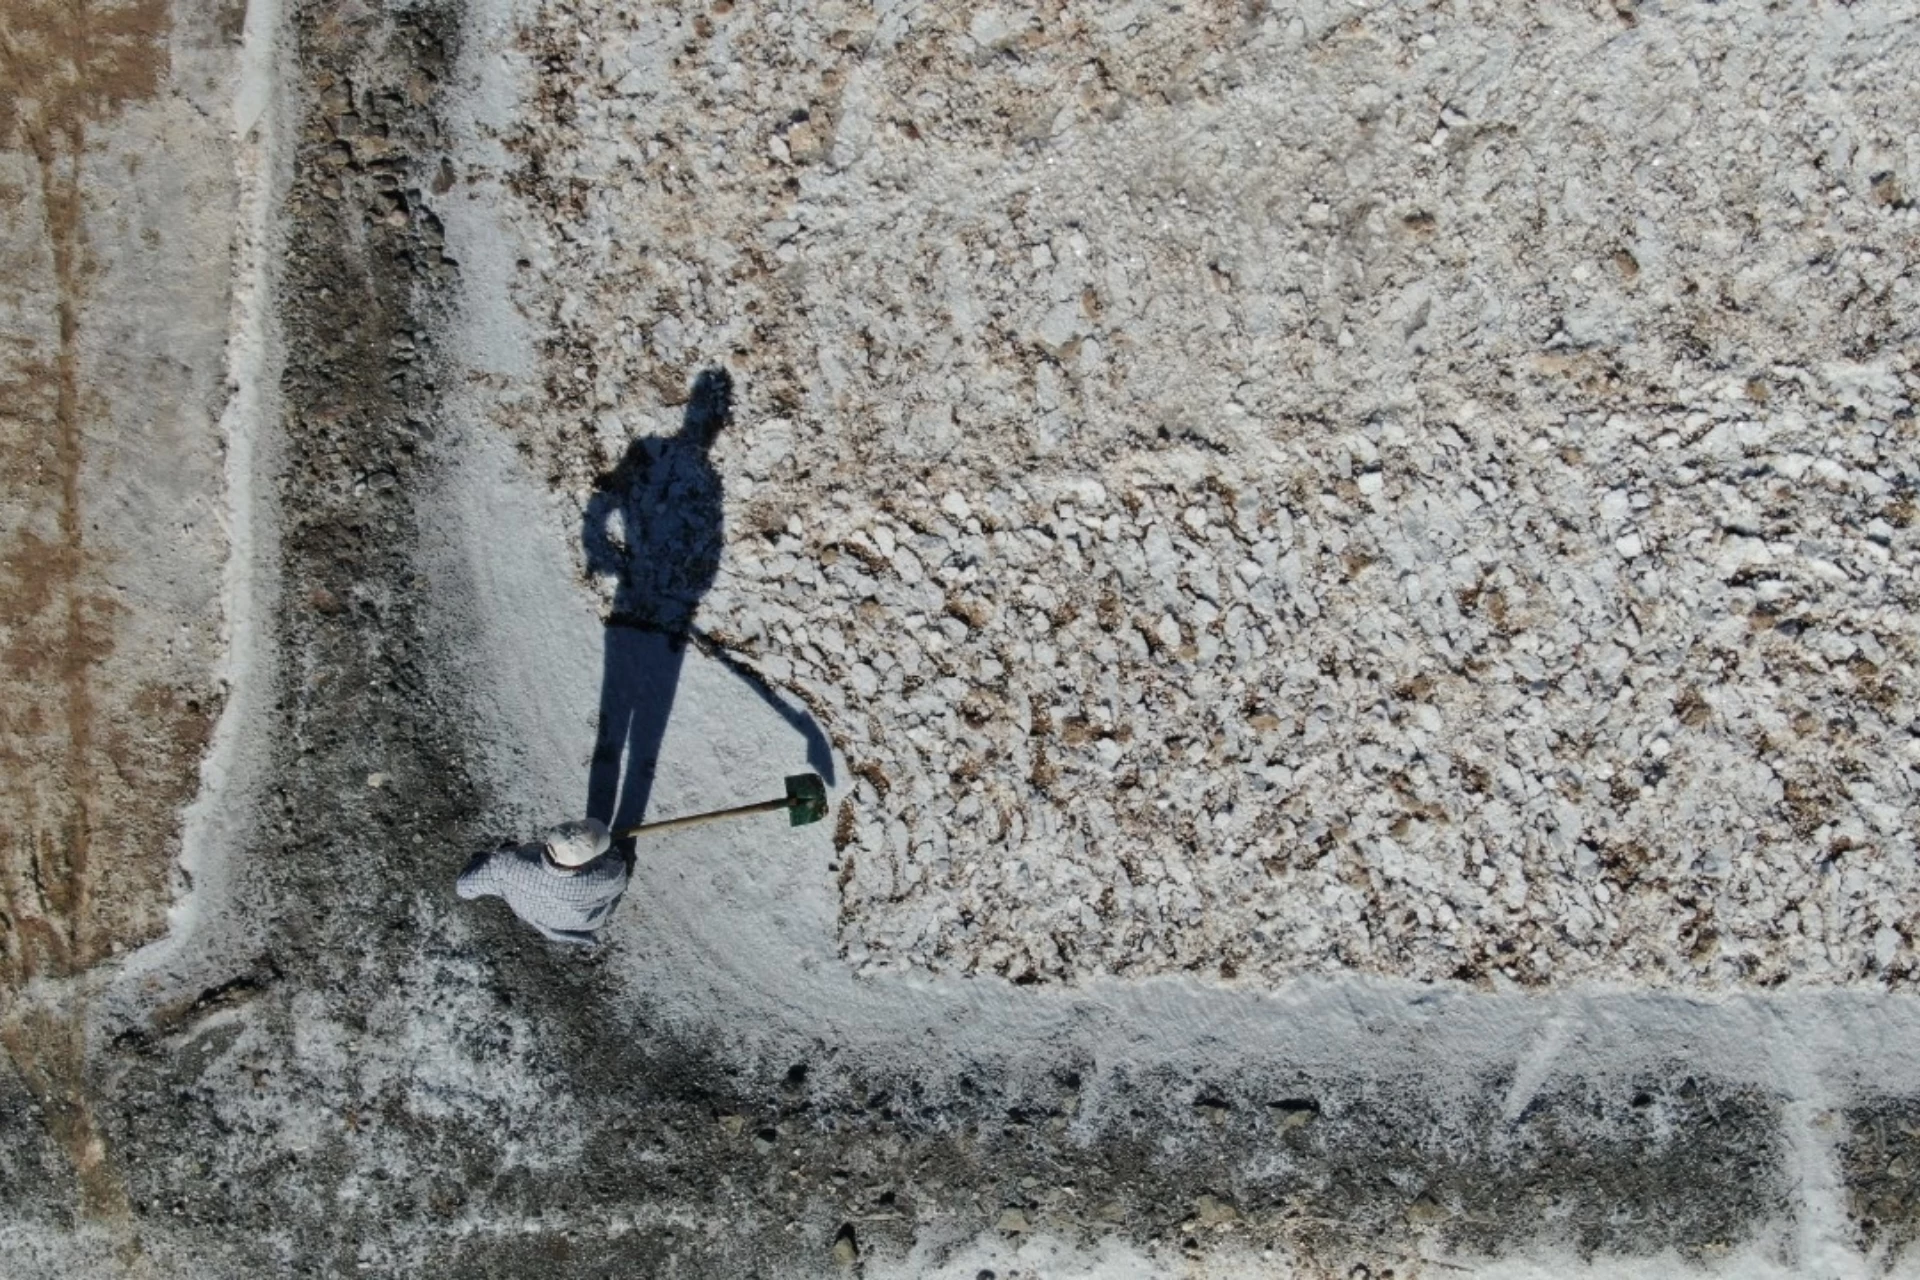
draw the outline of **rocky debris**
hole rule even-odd
[[[1225,1124],[1232,1113],[1231,1104],[1216,1096],[1210,1095],[1196,1100],[1195,1107],[1199,1114],[1216,1126]]]
[[[526,39],[542,58],[544,111],[514,138],[539,266],[522,301],[548,327],[549,402],[507,412],[576,498],[629,432],[666,431],[693,366],[724,359],[744,390],[738,429],[723,445],[730,550],[703,624],[820,712],[858,774],[839,819],[843,952],[854,965],[1000,974],[1017,982],[1183,970],[1264,982],[1303,972],[1358,971],[1497,984],[1611,979],[1688,986],[1910,982],[1917,970],[1915,507],[1911,283],[1897,269],[1920,212],[1887,198],[1913,102],[1865,42],[1839,47],[1862,126],[1749,118],[1750,50],[1812,38],[1804,17],[1758,16],[1764,32],[1677,15],[1582,15],[1578,41],[1510,16],[1487,28],[1406,10],[1335,23],[1248,9],[1160,14],[1143,42],[1131,20],[1074,10],[1045,22],[805,9],[706,16],[547,4]],[[1754,222],[1736,233],[1723,210],[1733,191]],[[1683,134],[1651,124],[1684,108]]]
[[[1415,1227],[1432,1227],[1443,1222],[1450,1216],[1446,1208],[1429,1193],[1423,1192],[1410,1203],[1406,1212],[1407,1221]]]
[[[860,1252],[855,1228],[852,1223],[844,1223],[835,1237],[831,1252],[833,1261],[843,1267],[850,1267],[858,1260]]]
[[[1236,1207],[1230,1200],[1208,1193],[1204,1193],[1193,1200],[1193,1221],[1202,1227],[1217,1227],[1236,1221],[1240,1216]]]
[[[1825,1115],[1820,1123],[1829,1126],[1841,1121],[1848,1136],[1839,1147],[1840,1165],[1846,1183],[1849,1215],[1858,1243],[1864,1248],[1877,1246],[1894,1256],[1920,1240],[1920,1105],[1910,1098],[1883,1095],[1859,1100],[1842,1115]]]

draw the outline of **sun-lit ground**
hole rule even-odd
[[[839,816],[843,948],[850,962],[1048,980],[1186,970],[1251,981],[1344,970],[1497,985],[1600,979],[1692,987],[1906,983],[1914,975],[1916,691],[1913,305],[1912,105],[1893,19],[1861,14],[1557,12],[1067,4],[1022,10],[550,6],[527,28],[539,109],[507,130],[531,254],[516,294],[547,346],[547,394],[504,411],[576,501],[634,433],[671,432],[689,371],[717,359],[736,373],[746,411],[717,452],[727,483],[728,559],[700,614],[705,627],[820,708],[859,777]]]

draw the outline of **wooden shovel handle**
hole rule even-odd
[[[716,811],[637,825],[617,832],[617,838],[624,838],[645,834],[650,834],[699,825],[726,818],[785,810],[791,806],[790,798],[783,798]]]

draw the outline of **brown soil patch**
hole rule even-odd
[[[0,0],[0,147],[32,181],[0,186],[0,198],[17,227],[36,229],[35,243],[13,243],[1,265],[8,306],[0,315],[0,832],[0,993],[16,992],[32,979],[77,976],[116,950],[148,940],[161,928],[178,806],[190,796],[214,709],[206,697],[104,670],[130,619],[107,578],[114,554],[95,533],[113,494],[89,492],[88,443],[113,438],[107,389],[89,376],[84,338],[94,308],[112,301],[89,296],[97,268],[87,220],[95,198],[89,171],[89,130],[116,117],[127,104],[157,96],[169,70],[167,0]],[[80,1178],[83,1212],[119,1217],[126,1205],[89,1108],[85,1084],[85,1002],[71,998],[35,1008],[15,1001],[0,1028],[0,1045],[43,1109],[49,1130],[68,1153]]]

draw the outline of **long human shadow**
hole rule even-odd
[[[698,632],[693,622],[701,599],[713,583],[724,549],[723,482],[711,459],[712,446],[732,417],[732,380],[723,368],[708,368],[695,379],[679,431],[674,436],[635,438],[615,468],[599,479],[583,513],[582,538],[588,575],[615,579],[614,606],[604,628],[603,674],[596,739],[589,771],[587,813],[617,831],[643,820],[658,766],[660,746],[671,714],[688,639],[696,639],[807,738],[809,764],[831,784],[833,773],[830,744],[815,719]]]

